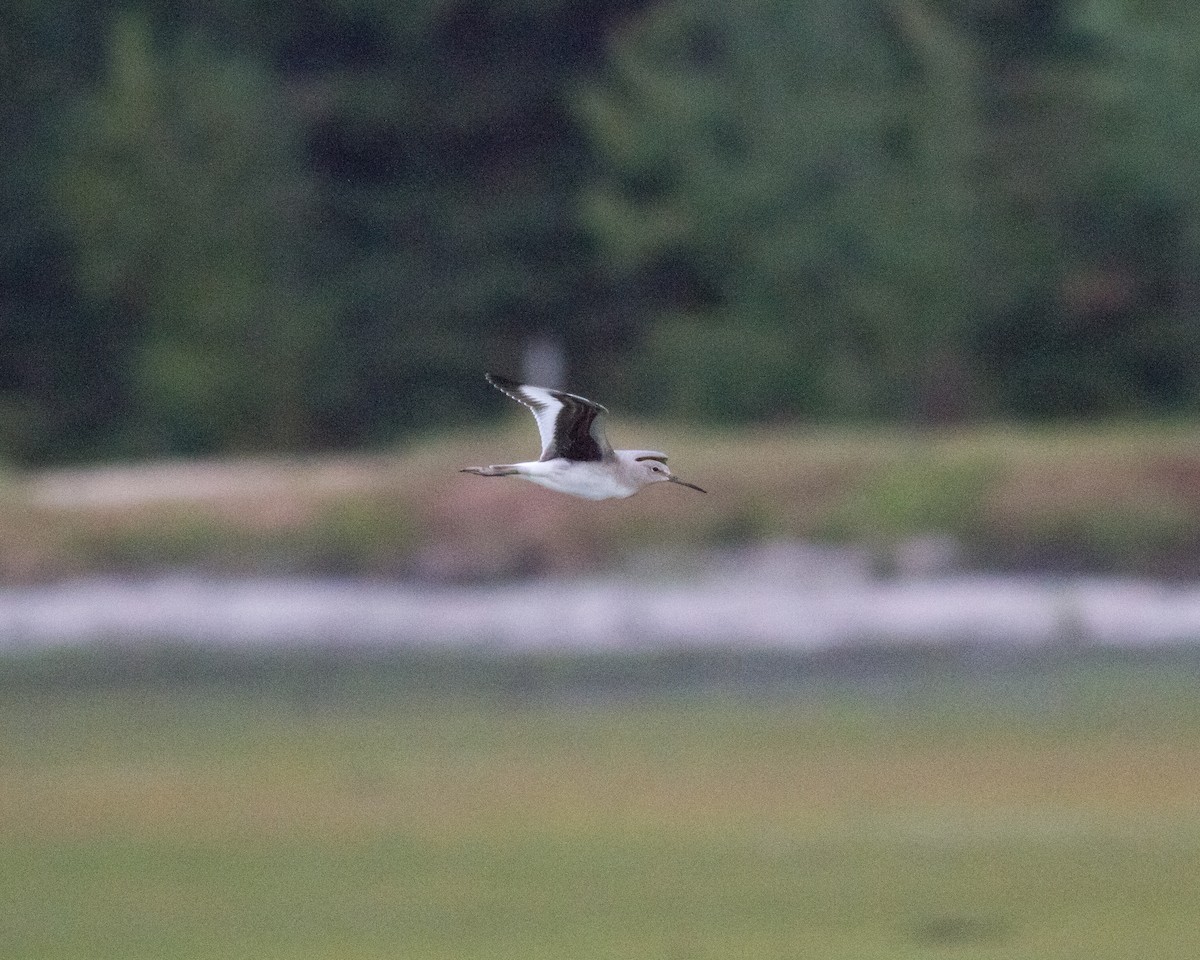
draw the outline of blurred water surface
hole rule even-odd
[[[1189,645],[1200,639],[1200,584],[1117,578],[937,572],[879,578],[857,552],[778,545],[751,553],[719,554],[678,567],[648,559],[643,566],[605,575],[542,578],[463,585],[399,581],[251,577],[238,579],[177,572],[147,579],[90,578],[0,589],[0,647],[10,650],[74,645],[166,642],[207,645],[412,647],[521,652],[552,651],[610,652],[721,646],[812,651],[869,645],[992,645],[1001,647]]]

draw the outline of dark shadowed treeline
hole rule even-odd
[[[1177,0],[819,0],[713,4],[696,0],[405,0],[85,4],[75,0],[15,0],[0,9],[0,455],[15,462],[254,449],[310,449],[376,444],[478,416],[485,367],[519,372],[528,345],[545,340],[565,350],[571,386],[662,415],[714,422],[781,420],[927,422],[978,418],[1175,412],[1195,408],[1200,364],[1196,256],[1200,242],[1200,8]]]

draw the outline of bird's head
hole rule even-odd
[[[652,451],[634,451],[633,461],[639,469],[641,478],[645,484],[665,481],[684,486],[702,493],[708,492],[698,486],[684,481],[673,475],[666,463],[667,459],[665,454]]]

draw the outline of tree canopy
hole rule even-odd
[[[105,9],[71,0],[19,0],[0,11],[0,251],[0,458],[18,462],[250,449],[299,450],[389,442],[473,415],[485,367],[517,373],[530,343],[557,343],[566,353],[571,387],[664,415],[708,421],[839,420],[913,421],[1174,412],[1196,409],[1200,330],[1196,315],[1200,109],[1200,12],[1173,0],[810,0],[716,5],[695,0],[405,0],[176,4],[135,0]]]

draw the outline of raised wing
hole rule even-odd
[[[599,461],[612,457],[612,449],[604,433],[604,420],[607,408],[579,396],[545,388],[522,384],[507,378],[489,373],[486,377],[488,382],[509,396],[531,409],[537,422],[542,442],[541,461],[561,458],[578,461]]]

